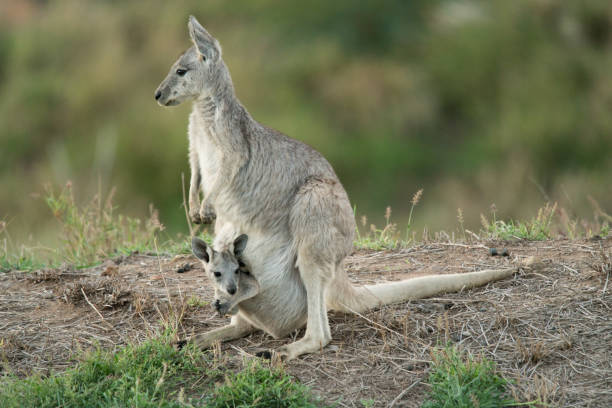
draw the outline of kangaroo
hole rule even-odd
[[[193,99],[193,109],[189,119],[189,155],[191,171],[189,202],[191,217],[202,222],[214,221],[217,237],[213,246],[223,243],[228,234],[248,233],[249,245],[241,256],[249,262],[250,270],[259,284],[259,293],[238,303],[238,312],[227,326],[193,336],[191,340],[204,349],[215,342],[239,338],[259,329],[279,339],[306,325],[305,336],[276,350],[280,357],[290,360],[305,353],[312,353],[326,346],[332,338],[326,311],[331,309],[349,312],[360,312],[380,305],[408,300],[485,284],[511,275],[517,268],[420,278],[406,281],[354,288],[348,280],[344,267],[344,260],[352,251],[356,226],[353,212],[347,194],[331,166],[323,156],[312,148],[254,120],[235,95],[234,88],[228,69],[222,58],[221,46],[192,15],[188,23],[188,29],[193,45],[179,57],[155,92],[155,98],[161,106],[171,106]],[[204,193],[202,203],[198,207],[199,189]]]
[[[196,237],[192,237],[192,245],[193,253],[202,261],[204,268],[212,282],[215,289],[215,298],[214,307],[221,316],[237,313],[236,306],[244,300],[254,297],[259,291],[259,285],[257,281],[250,273],[249,269],[241,259],[241,255],[244,250],[248,239],[248,235],[242,234],[234,240],[232,244],[233,250],[227,245],[220,249],[216,250],[207,245],[204,241]]]

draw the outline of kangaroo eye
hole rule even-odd
[[[214,276],[218,278],[219,277],[221,277],[221,272],[217,271],[213,272]]]
[[[240,269],[236,269],[235,272],[235,274],[239,274],[240,273]]]
[[[183,76],[186,74],[187,70],[183,69],[177,69],[176,72],[176,74],[182,77]]]

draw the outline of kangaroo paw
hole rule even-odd
[[[203,224],[202,219],[198,208],[195,208],[195,209],[192,207],[189,212],[189,216],[192,222],[196,224]]]
[[[216,214],[211,206],[207,205],[203,205],[201,209],[200,210],[199,217],[201,221],[202,224],[212,224],[216,218]]]

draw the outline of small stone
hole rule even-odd
[[[255,354],[255,356],[261,358],[269,360],[272,358],[272,354],[271,351],[267,350],[263,350],[265,351],[260,351]]]
[[[490,255],[493,256],[497,256],[498,254],[498,250],[495,248],[490,248],[489,251]]]

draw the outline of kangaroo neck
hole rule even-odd
[[[197,99],[194,103],[194,109],[201,120],[200,123],[205,129],[204,133],[213,141],[222,152],[246,153],[245,148],[248,152],[248,133],[253,120],[235,95],[231,80],[217,86],[208,93]]]

